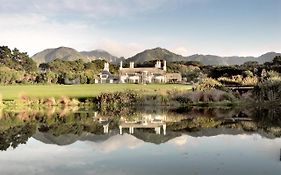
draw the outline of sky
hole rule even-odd
[[[146,49],[161,47],[185,56],[196,54],[211,54],[223,56],[258,56],[270,51],[281,52],[281,0],[23,0],[0,0],[0,45],[5,45],[11,48],[15,47],[26,52],[31,56],[36,53],[48,48],[54,48],[62,46],[74,48],[79,51],[100,49],[105,50],[117,56],[130,57]]]

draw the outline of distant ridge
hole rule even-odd
[[[279,56],[281,56],[281,53],[271,52],[267,52],[269,53],[266,53],[262,55],[259,57],[258,56],[258,61],[259,63],[270,62],[272,61],[274,57]]]
[[[32,55],[32,59],[38,63],[38,64],[42,63],[46,63],[52,61],[56,59],[59,59],[67,61],[71,61],[81,59],[85,61],[89,61],[84,59],[86,58],[85,57],[77,51],[74,49],[66,47],[58,47],[60,48],[56,48],[48,49],[44,50],[38,53],[33,56]]]
[[[264,54],[259,57],[248,56],[246,57],[236,56],[224,57],[213,55],[201,55],[197,54],[185,57],[182,56],[174,53],[166,49],[161,48],[157,47],[159,48],[149,49],[137,54],[134,56],[127,59],[129,61],[133,61],[137,63],[141,63],[158,59],[161,60],[165,60],[169,62],[181,61],[185,62],[186,61],[198,61],[205,65],[240,65],[248,61],[256,61],[261,64],[265,62],[269,62],[272,61],[275,56],[281,56],[281,53],[271,52]]]
[[[120,62],[120,58],[117,57],[112,55],[106,51],[102,50],[98,49],[100,50],[86,51],[84,51],[80,52],[83,56],[90,60],[94,60],[99,59],[105,60],[112,63],[118,63]]]
[[[165,49],[158,47],[157,48],[151,49],[149,49],[137,54],[134,56],[127,59],[128,61],[132,61],[138,63],[142,63],[146,61],[151,61],[156,59],[161,60],[166,60],[167,62],[184,61],[185,59],[183,56],[176,54],[166,49]]]
[[[86,62],[92,61],[98,59],[103,59],[109,62],[115,63],[119,63],[120,58],[117,57],[112,55],[109,53],[103,50],[99,50],[87,51],[79,52],[76,50],[72,48],[66,47],[57,47],[59,48],[55,48],[47,49],[35,54],[32,58],[38,64],[43,63],[47,63],[52,61],[56,59],[59,59],[67,61],[72,61],[76,60],[81,59]]]
[[[154,60],[165,60],[168,62],[175,62],[184,61],[182,62],[191,61],[198,61],[205,65],[240,65],[248,61],[256,61],[261,64],[263,63],[272,61],[275,56],[281,56],[281,53],[271,52],[266,53],[258,57],[248,56],[244,57],[238,56],[223,57],[214,55],[205,55],[197,54],[185,57],[181,55],[172,52],[168,50],[163,48],[157,47],[158,48],[148,49],[143,51],[127,59],[128,62],[131,61],[138,63],[141,63]],[[120,61],[125,59],[114,56],[108,52],[103,50],[99,50],[85,51],[79,52],[74,49],[66,47],[58,47],[60,48],[47,49],[40,52],[31,57],[31,58],[39,64],[42,63],[46,63],[51,61],[55,59],[60,59],[68,61],[72,61],[74,60],[81,59],[86,62],[93,61],[93,60],[102,59],[114,64],[119,64]]]
[[[223,57],[212,55],[194,55],[186,57],[187,60],[192,61],[199,61],[205,65],[240,65],[248,61],[256,61],[261,64],[265,63],[266,62],[271,62],[275,56],[281,56],[281,53],[272,52],[268,52],[268,53],[262,55],[258,57],[249,56],[247,57],[234,56],[228,57]]]

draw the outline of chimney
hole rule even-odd
[[[104,69],[105,71],[109,71],[109,63],[105,62],[104,65]]]
[[[157,60],[155,67],[161,69],[161,61]]]
[[[134,68],[134,62],[130,62],[130,68]]]
[[[122,70],[123,66],[123,62],[121,60],[119,70]]]
[[[163,62],[164,66],[163,64],[163,70],[166,71],[167,71],[167,64],[165,59]]]
[[[161,63],[158,59],[155,65],[155,68],[161,68]]]

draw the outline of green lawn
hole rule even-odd
[[[92,97],[97,95],[103,92],[111,92],[129,90],[134,90],[142,92],[140,93],[146,92],[150,93],[154,93],[158,90],[164,91],[169,90],[187,90],[192,88],[188,85],[166,84],[151,84],[147,85],[133,84],[92,84],[90,85],[18,85],[0,86],[0,93],[2,96],[3,100],[12,100],[17,99],[21,96],[24,95],[38,97],[59,97],[63,96],[74,97]]]

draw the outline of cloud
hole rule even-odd
[[[16,47],[24,51],[29,51],[29,54],[33,54],[49,47],[70,46],[79,49],[81,49],[87,46],[91,45],[92,41],[96,39],[100,35],[98,30],[94,28],[96,27],[85,25],[87,24],[72,22],[74,23],[60,23],[50,20],[46,17],[41,15],[28,14],[24,15],[6,15],[0,14],[0,30],[1,28],[0,37],[2,41],[1,45],[2,44],[7,45],[10,47]]]
[[[123,56],[127,57],[132,56],[136,53],[142,51],[145,47],[135,42],[124,42],[117,40],[107,38],[107,33],[93,24],[89,24],[81,22],[62,23],[54,21],[43,15],[28,14],[22,15],[14,14],[12,15],[0,14],[0,30],[1,28],[0,37],[2,42],[1,45],[6,45],[12,48],[16,47],[23,51],[28,51],[30,56],[47,48],[53,48],[62,46],[71,47],[81,51],[81,50],[85,50],[102,49],[108,51],[114,55],[119,56]]]
[[[188,144],[188,140],[189,136],[186,135],[182,135],[182,136],[175,138],[169,141],[168,143],[172,144],[179,147],[186,146],[187,142]]]
[[[6,45],[12,48],[17,47],[22,51],[26,51],[31,55],[44,49],[57,47],[61,46],[72,47],[78,50],[85,50],[102,49],[107,50],[117,56],[121,56],[130,57],[147,48],[158,47],[164,46],[178,54],[185,56],[195,54],[244,55],[260,55],[268,51],[280,51],[280,45],[277,38],[272,36],[279,36],[278,30],[278,26],[275,26],[276,30],[272,35],[268,35],[266,40],[262,42],[257,42],[263,35],[257,36],[254,35],[250,38],[241,40],[235,39],[234,42],[230,42],[233,36],[228,35],[224,38],[220,39],[221,34],[214,33],[215,39],[211,37],[212,31],[207,31],[199,25],[195,23],[189,23],[190,17],[199,15],[191,11],[185,14],[185,11],[177,11],[179,7],[188,9],[189,4],[199,4],[212,2],[216,0],[177,0],[173,1],[165,0],[60,0],[50,0],[46,1],[42,0],[0,0],[0,36],[2,45]],[[169,26],[173,26],[173,30],[169,31]],[[201,33],[206,34],[203,39]],[[215,29],[212,25],[208,28]],[[201,23],[208,19],[202,19]],[[196,28],[196,32],[192,31]]]
[[[89,145],[95,150],[99,150],[101,152],[106,153],[110,153],[117,150],[125,148],[134,149],[140,147],[144,144],[144,141],[138,139],[133,136],[128,134],[123,134],[125,135],[117,135],[112,137],[105,141],[100,143],[90,142],[85,142]]]
[[[99,48],[103,49],[108,51],[114,55],[119,56],[124,56],[125,58],[133,56],[137,53],[143,51],[145,47],[142,45],[137,43],[131,42],[133,43],[125,43],[118,41],[110,39],[106,38],[108,39],[101,39],[101,40],[97,42],[96,47]]]
[[[9,14],[13,13],[20,14],[28,12],[29,13],[43,14],[53,16],[63,15],[67,14],[71,14],[90,17],[100,18],[111,17],[115,17],[128,15],[132,15],[136,13],[141,13],[156,9],[160,7],[168,2],[168,0],[152,0],[148,1],[140,0],[105,0],[52,0],[45,1],[33,0],[27,0],[23,1],[19,0],[1,0],[0,13],[9,13]]]
[[[187,56],[188,54],[188,49],[186,47],[182,46],[174,48],[173,47],[172,51],[177,54],[184,55],[182,56]]]
[[[133,55],[145,48],[136,42],[128,42],[120,41],[123,39],[115,39],[111,37],[112,29],[108,30],[102,26],[97,25],[102,21],[110,20],[112,18],[131,17],[138,13],[143,13],[150,10],[157,9],[160,4],[167,0],[154,0],[150,1],[132,0],[127,0],[123,1],[115,0],[106,1],[102,0],[85,0],[81,1],[73,0],[51,0],[47,1],[29,0],[25,1],[13,0],[1,0],[0,13],[0,37],[3,45],[6,45],[12,48],[16,47],[23,51],[27,51],[30,56],[47,48],[53,48],[63,46],[72,47],[78,50],[91,50],[100,48],[108,51],[117,56],[123,56],[128,57]]]
[[[68,175],[69,174],[75,174],[79,173],[85,174],[88,170],[92,170],[94,166],[99,168],[99,163],[97,162],[102,162],[107,155],[110,157],[110,153],[114,151],[122,151],[122,149],[135,149],[144,145],[144,141],[142,141],[129,134],[122,135],[118,135],[114,136],[103,142],[91,142],[87,141],[83,142],[77,142],[73,144],[65,146],[60,146],[48,144],[45,144],[31,138],[27,144],[28,145],[21,145],[14,150],[12,149],[1,153],[0,165],[1,173],[4,174],[47,174],[53,174],[55,170],[55,174],[65,174],[66,171]],[[10,156],[12,155],[18,155],[16,156]]]

